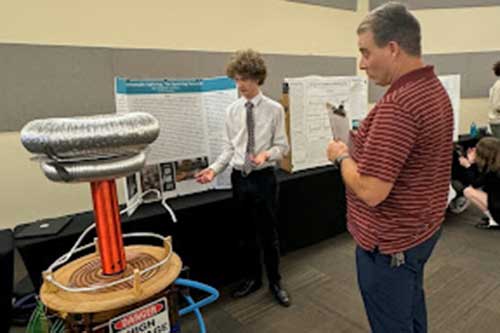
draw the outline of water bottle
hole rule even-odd
[[[472,122],[470,126],[470,135],[473,139],[474,138],[478,136],[478,132],[477,127],[475,122]]]

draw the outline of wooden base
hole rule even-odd
[[[174,252],[166,264],[142,276],[138,276],[137,269],[142,270],[163,259],[167,250],[163,247],[140,245],[125,247],[127,263],[127,269],[122,273],[110,276],[103,275],[101,269],[99,255],[95,253],[80,258],[58,269],[54,274],[55,279],[64,285],[75,287],[87,287],[101,285],[135,274],[137,279],[112,287],[91,292],[70,292],[60,289],[45,279],[40,291],[41,300],[48,308],[60,314],[63,318],[72,312],[80,314],[106,312],[124,308],[148,299],[166,289],[178,276],[182,267],[181,259]]]

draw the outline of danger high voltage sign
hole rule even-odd
[[[109,323],[109,330],[113,333],[170,333],[170,328],[167,299],[165,297],[155,300],[155,301],[113,319]]]

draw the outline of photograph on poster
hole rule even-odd
[[[188,159],[175,162],[175,166],[176,182],[180,182],[195,179],[194,175],[203,169],[208,167],[208,157],[203,157],[192,159]]]
[[[150,165],[143,168],[140,173],[142,192],[146,193],[143,197],[143,201],[146,202],[157,201],[155,200],[161,199],[161,185],[159,165]]]
[[[160,164],[161,176],[162,188],[163,192],[165,192],[172,191],[176,189],[174,171],[174,164],[170,162],[166,163],[162,163]]]
[[[126,177],[127,193],[127,197],[129,201],[133,199],[137,194],[139,190],[138,187],[136,175],[135,173]]]

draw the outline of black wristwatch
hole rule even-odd
[[[339,169],[341,166],[342,161],[348,158],[349,158],[351,157],[347,154],[343,154],[339,156],[334,160],[334,163]]]

